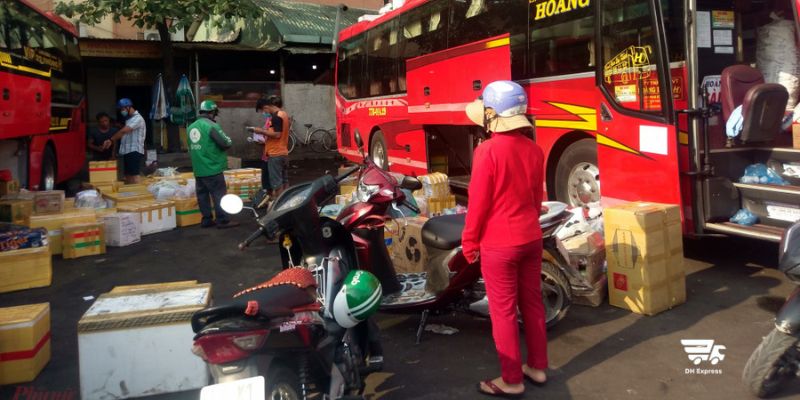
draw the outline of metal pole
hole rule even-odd
[[[197,52],[195,52],[195,103],[196,109],[199,109],[199,96],[200,98],[199,85],[200,74],[199,65],[199,56]]]

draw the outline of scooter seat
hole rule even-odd
[[[422,227],[422,240],[426,247],[430,247],[443,250],[451,250],[461,245],[461,237],[465,222],[465,218],[466,214],[457,214],[453,215],[445,215],[429,219]]]

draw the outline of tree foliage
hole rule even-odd
[[[130,19],[136,27],[150,29],[165,25],[171,33],[188,26],[194,22],[204,20],[211,16],[222,17],[213,19],[221,22],[239,17],[250,18],[259,16],[259,7],[251,0],[88,0],[80,2],[71,1],[67,2],[60,1],[54,11],[71,19],[76,18],[83,23],[95,25],[107,16],[111,16],[115,23],[119,23],[122,18]]]

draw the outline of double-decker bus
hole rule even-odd
[[[512,79],[526,88],[529,99],[528,114],[535,124],[535,138],[546,154],[546,190],[548,197],[578,206],[600,201],[603,206],[638,200],[681,205],[685,234],[728,234],[778,242],[785,227],[800,218],[800,180],[784,174],[787,185],[739,182],[748,164],[764,163],[781,173],[800,162],[800,149],[792,148],[791,133],[783,131],[762,135],[750,132],[733,141],[726,140],[725,127],[732,101],[744,98],[742,70],[725,68],[739,64],[754,66],[743,73],[770,66],[756,64],[756,52],[768,41],[762,28],[773,22],[771,11],[797,32],[797,4],[795,0],[732,1],[580,0],[409,0],[402,7],[346,28],[339,35],[336,76],[337,135],[339,153],[354,161],[360,160],[353,136],[358,131],[365,141],[365,150],[377,164],[404,174],[422,174],[445,164],[453,186],[466,188],[473,150],[482,134],[466,117],[463,109],[493,80]],[[728,221],[742,207],[759,217],[758,224],[746,226]],[[798,65],[797,52],[787,50],[785,55]],[[776,109],[762,104],[759,109]]]
[[[52,189],[56,184],[72,177],[82,169],[85,159],[86,126],[85,122],[86,102],[84,94],[84,75],[78,45],[77,32],[73,26],[58,16],[42,13],[25,0],[0,1],[0,115],[0,170],[10,170],[23,186],[33,190]]]

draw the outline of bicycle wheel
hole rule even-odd
[[[337,151],[336,129],[330,129],[326,130],[326,134],[325,138],[323,142],[326,151]]]
[[[328,134],[326,130],[322,129],[316,129],[310,134],[309,139],[309,143],[312,150],[319,153],[327,151],[328,147],[329,146],[325,146],[325,142],[328,138]]]
[[[296,140],[293,134],[289,134],[288,139],[287,148],[289,153],[291,154],[294,149],[296,144]]]

